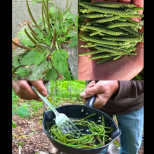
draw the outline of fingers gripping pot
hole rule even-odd
[[[93,108],[93,105],[95,100],[95,96],[94,96],[90,98],[85,105],[71,105],[61,106],[56,108],[58,112],[66,114],[69,118],[76,119],[81,119],[87,116],[95,113],[95,115],[88,118],[90,120],[96,122],[94,123],[98,123],[98,120],[100,120],[100,117],[104,116],[105,125],[106,127],[110,127],[114,130],[109,134],[109,137],[112,139],[109,141],[103,146],[96,148],[85,149],[81,148],[76,148],[65,145],[57,141],[51,136],[50,135],[49,131],[51,127],[51,126],[55,124],[54,120],[55,116],[52,110],[49,110],[43,113],[43,129],[45,133],[53,145],[59,150],[67,154],[96,154],[102,151],[103,150],[107,149],[110,144],[119,136],[120,136],[121,132],[111,117],[105,113],[95,108]]]

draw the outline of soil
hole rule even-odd
[[[12,119],[16,125],[17,126],[16,128],[12,128],[12,154],[65,154],[57,150],[49,140],[46,135],[43,131],[42,126],[42,115],[35,115],[29,119],[22,118],[16,115],[13,115]],[[143,140],[141,148],[138,154],[144,154],[144,134],[143,136]]]

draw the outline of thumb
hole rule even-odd
[[[47,94],[47,90],[45,86],[46,85],[44,85],[42,80],[37,80],[39,81],[30,81],[31,83],[40,93],[41,94],[44,96],[48,95]]]

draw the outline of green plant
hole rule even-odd
[[[138,10],[143,10],[143,8],[139,7],[138,6],[137,8],[135,4],[130,4],[110,2],[106,2],[102,1],[104,2],[91,3],[85,2],[81,2],[79,3],[80,9],[80,13],[79,20],[82,21],[81,19],[86,18],[88,19],[87,22],[81,22],[80,25],[80,30],[82,31],[80,34],[81,40],[88,43],[85,45],[80,46],[88,49],[89,47],[91,51],[79,54],[79,56],[92,55],[94,55],[88,59],[98,59],[97,64],[105,62],[112,60],[116,60],[120,58],[125,55],[136,55],[135,51],[137,43],[143,41],[143,33],[137,32],[142,28],[143,22],[137,22],[131,19],[131,18],[136,17],[142,17],[144,16],[139,14]]]
[[[13,51],[12,70],[12,75],[14,80],[19,79],[37,80],[41,79],[46,80],[56,80],[60,75],[62,79],[74,79],[69,69],[69,66],[67,61],[68,57],[68,54],[64,47],[66,43],[70,47],[77,46],[78,40],[77,29],[78,25],[77,21],[77,17],[70,12],[71,3],[67,1],[66,10],[63,12],[56,6],[52,3],[49,8],[49,0],[42,0],[42,13],[39,19],[36,21],[33,16],[29,6],[28,0],[26,0],[27,8],[30,16],[33,22],[32,26],[30,23],[29,23],[21,28],[21,30],[17,35],[19,40],[21,44],[18,44],[12,40],[12,43],[16,46],[20,48]]]

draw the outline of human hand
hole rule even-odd
[[[134,78],[137,74],[141,72],[144,66],[144,44],[145,43],[141,42],[137,44],[137,48],[135,52],[138,55],[134,56],[130,56],[126,55],[117,60],[113,61],[109,61],[105,63],[99,64],[97,64],[97,60],[91,60],[87,59],[92,56],[88,55],[84,56],[79,56],[78,59],[78,80],[130,80]],[[143,7],[144,3],[143,0],[105,0],[108,1],[118,2],[125,3],[132,3],[137,5],[137,7]],[[81,53],[90,51],[90,50],[79,46],[87,44],[86,43],[81,41],[79,37],[78,44],[78,51],[79,55]],[[140,19],[142,18],[133,18],[133,20],[138,21],[142,20]],[[99,1],[104,1],[102,0],[92,0],[92,2]],[[142,12],[144,11],[140,11],[140,14],[144,13]],[[141,31],[142,33],[143,31],[143,27]]]
[[[30,84],[31,84],[44,96],[48,95],[47,94],[47,90],[43,83],[43,81],[39,80],[41,81],[32,81],[31,80],[29,85],[29,82],[24,80],[21,80],[17,81],[12,81],[12,87],[15,93],[22,99],[30,100],[33,99],[39,101],[41,101],[40,97],[36,94],[32,88],[31,88]]]
[[[100,81],[96,83],[95,82],[95,81],[90,82],[87,86],[85,90],[80,95],[83,99],[83,100],[85,104],[88,98],[93,96],[96,95],[96,98],[94,103],[94,107],[98,108],[102,108],[108,101],[115,92],[118,91],[119,87],[119,84],[117,80],[113,80],[107,81],[103,80],[105,81]]]

